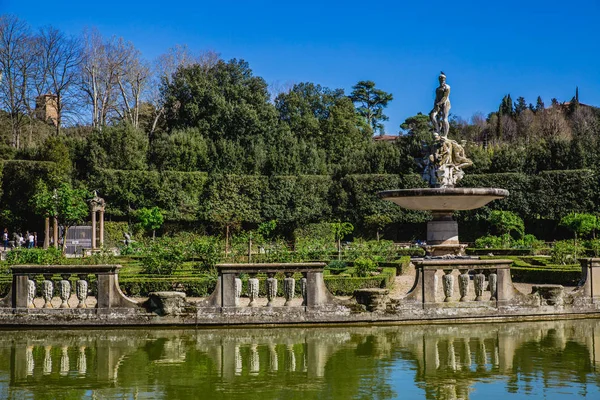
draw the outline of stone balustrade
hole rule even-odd
[[[266,289],[267,307],[272,307],[277,294],[279,282],[275,275],[282,272],[285,277],[282,281],[285,301],[284,306],[291,306],[295,295],[296,280],[295,275],[302,274],[300,282],[302,301],[302,306],[311,307],[321,306],[335,302],[335,298],[328,292],[323,279],[323,270],[326,264],[317,262],[313,263],[263,263],[237,264],[217,264],[218,280],[214,293],[206,300],[205,305],[219,307],[239,307],[242,294],[242,281],[239,275],[244,274],[248,275],[247,294],[249,301],[248,307],[254,307],[258,305],[259,289],[259,283],[258,274],[263,274],[267,276],[265,283]]]
[[[9,295],[3,300],[1,306],[22,309],[32,309],[41,308],[46,309],[55,308],[51,301],[56,297],[60,298],[59,308],[78,308],[83,309],[88,308],[88,294],[90,290],[90,277],[94,275],[97,287],[96,302],[95,308],[100,309],[123,308],[133,308],[138,307],[137,303],[125,297],[118,285],[118,270],[122,267],[119,265],[18,265],[12,267],[13,279]],[[43,306],[36,306],[35,301],[41,291],[43,302]],[[77,299],[77,305],[70,304],[70,299],[74,293]],[[38,287],[38,276],[43,276],[43,280]]]
[[[451,303],[452,307],[471,306],[471,302],[480,303],[487,302],[487,305],[501,306],[507,304],[513,297],[515,293],[510,274],[510,267],[512,260],[445,259],[444,259],[427,259],[415,262],[417,274],[414,287],[404,300],[422,303],[424,307],[440,305],[440,296],[443,303]],[[485,293],[489,293],[489,298]]]

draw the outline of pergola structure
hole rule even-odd
[[[89,200],[91,217],[92,227],[92,250],[96,249],[103,246],[104,242],[104,221],[105,201],[103,198],[99,197],[96,191],[94,191],[94,197]],[[99,215],[99,244],[98,246],[97,227],[97,220],[96,216],[97,212]]]

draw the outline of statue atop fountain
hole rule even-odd
[[[448,138],[449,126],[448,118],[450,107],[450,87],[446,82],[446,76],[442,71],[439,77],[440,86],[436,90],[436,94],[433,108],[429,115],[434,128],[434,140],[433,145],[423,144],[423,157],[417,160],[418,164],[423,167],[422,178],[433,188],[440,187],[445,188],[454,187],[464,176],[463,168],[468,167],[472,165],[472,161],[466,157],[464,149],[465,141],[460,144],[456,141]]]
[[[448,118],[450,107],[450,87],[446,82],[446,75],[442,72],[439,77],[440,86],[436,90],[434,106],[429,116],[434,128],[432,143],[423,143],[423,152],[421,157],[416,160],[422,168],[422,177],[431,188],[400,189],[384,191],[377,193],[381,198],[395,203],[405,209],[431,211],[433,219],[427,223],[427,243],[424,247],[429,256],[446,256],[450,255],[459,256],[463,255],[466,244],[461,244],[458,237],[458,225],[452,215],[454,211],[476,209],[485,205],[491,201],[502,199],[510,194],[507,190],[495,188],[455,188],[456,184],[464,177],[463,169],[472,165],[472,161],[466,157],[464,148],[465,142],[460,143],[448,138],[449,126]]]

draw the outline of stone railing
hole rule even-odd
[[[328,292],[323,279],[323,270],[326,264],[322,263],[252,263],[248,264],[217,264],[218,280],[214,293],[205,301],[204,306],[227,307],[240,307],[240,297],[242,293],[242,281],[239,274],[245,274],[249,275],[247,294],[249,298],[249,307],[256,307],[259,294],[259,281],[256,274],[266,274],[266,289],[267,307],[273,306],[273,300],[277,297],[278,279],[274,276],[278,273],[283,273],[285,277],[282,282],[285,301],[284,306],[291,306],[294,297],[296,283],[295,274],[301,273],[302,277],[300,281],[302,297],[302,306],[315,307],[335,303],[336,299]]]
[[[118,284],[118,270],[122,267],[118,265],[18,265],[12,267],[13,280],[10,292],[4,299],[0,300],[0,306],[25,309],[43,308],[44,309],[55,308],[52,302],[55,297],[60,297],[59,308],[88,308],[88,295],[90,287],[90,276],[95,276],[97,286],[96,303],[94,308],[99,309],[122,308],[133,308],[138,307],[137,303],[127,298],[122,292]],[[43,303],[35,302],[38,292],[42,292]],[[42,286],[38,288],[36,277],[43,276]],[[71,298],[73,291],[78,299],[75,306]]]
[[[442,259],[428,259],[415,262],[416,270],[415,284],[404,300],[420,303],[425,307],[435,306],[441,303],[451,303],[453,307],[473,306],[465,303],[477,303],[495,306],[502,306],[511,300],[515,294],[510,274],[510,266],[513,260]]]

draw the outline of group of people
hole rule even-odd
[[[20,247],[35,248],[37,241],[37,232],[28,232],[24,235],[18,232],[14,232],[12,236],[12,241],[9,240],[9,232],[7,228],[4,228],[3,235],[3,243],[5,251],[10,248]]]

